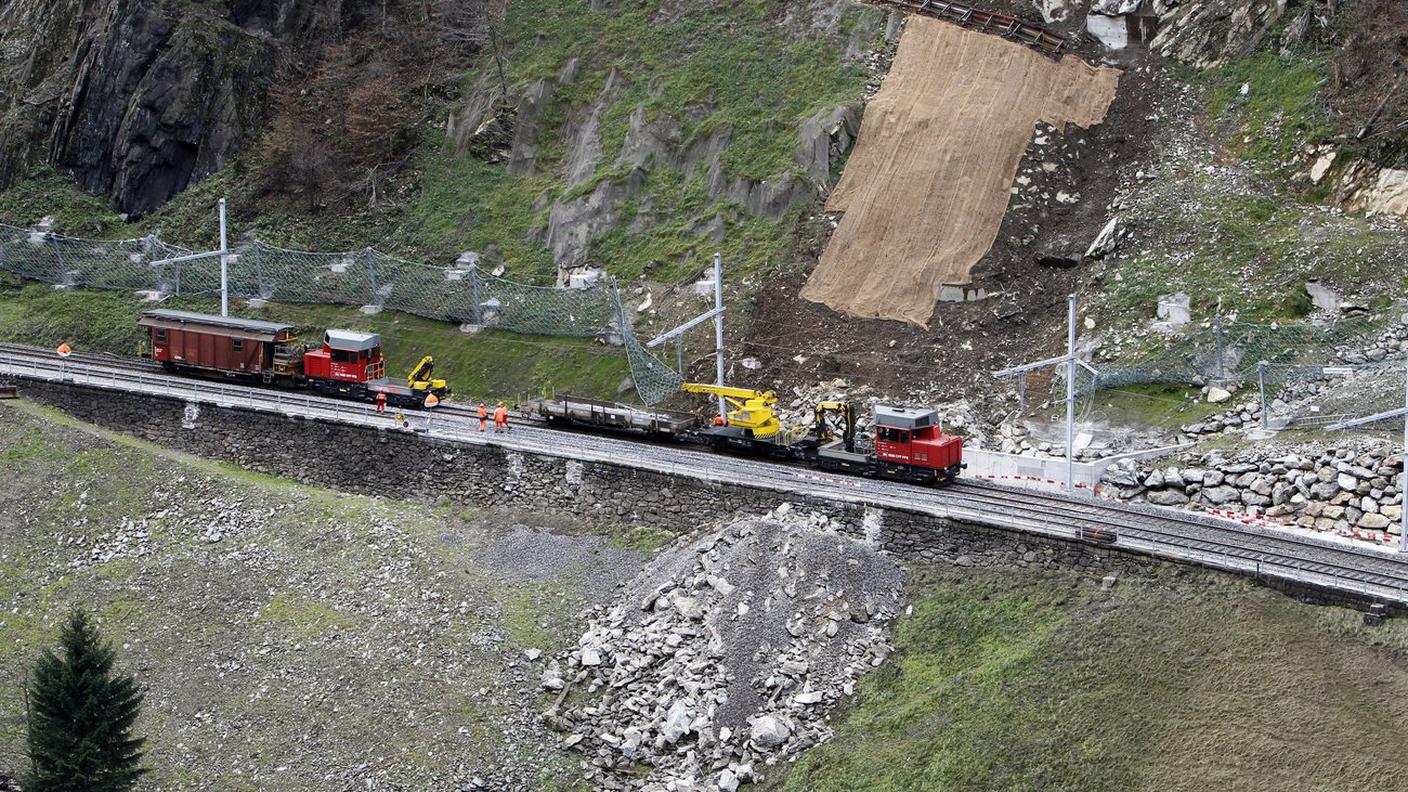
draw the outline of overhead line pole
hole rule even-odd
[[[228,316],[229,305],[228,294],[228,264],[229,252],[227,234],[226,211],[226,198],[220,198],[218,204],[220,247],[220,278],[221,300],[221,317]]]
[[[1073,489],[1074,427],[1076,356],[1076,296],[1073,292],[1068,298],[1068,346],[1066,360],[1067,397],[1066,410],[1066,484],[1068,492]]]
[[[724,371],[725,367],[724,354],[724,312],[721,254],[716,252],[714,256],[715,296],[716,374],[716,385],[724,387]],[[727,418],[726,406],[723,397],[719,396],[717,400],[719,418]]]
[[[1098,375],[1098,370],[1078,358],[1076,349],[1077,331],[1076,327],[1077,299],[1075,293],[1068,296],[1068,336],[1067,353],[1063,356],[1054,357],[993,372],[993,377],[1001,377],[1013,375],[1023,375],[1028,371],[1054,365],[1065,365],[1067,382],[1066,407],[1066,489],[1073,492],[1075,379],[1077,367],[1084,368],[1093,375]]]

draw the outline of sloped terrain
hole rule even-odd
[[[41,648],[51,644],[67,607],[89,608],[147,692],[139,731],[150,737],[148,789],[455,789],[478,779],[494,789],[573,789],[570,760],[558,754],[536,718],[542,699],[526,650],[552,651],[564,644],[581,608],[604,600],[643,558],[607,535],[529,515],[491,514],[352,496],[300,486],[161,451],[128,439],[98,433],[45,411],[8,401],[0,410],[0,458],[7,473],[6,502],[0,513],[0,600],[4,609],[0,646],[0,770],[23,770],[24,673]]]

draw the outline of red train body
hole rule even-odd
[[[373,402],[382,393],[390,405],[421,407],[432,392],[439,400],[448,397],[448,388],[417,389],[391,382],[384,377],[385,363],[379,334],[328,329],[321,346],[309,348],[298,342],[293,326],[288,324],[169,310],[145,311],[138,324],[149,332],[150,356],[169,370],[181,370],[306,388],[331,395]]]

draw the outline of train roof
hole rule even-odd
[[[875,424],[908,429],[915,429],[939,425],[937,411],[930,408],[920,408],[886,404],[877,404],[875,408]]]
[[[379,334],[373,333],[365,333],[352,331],[329,329],[326,333],[326,343],[331,348],[346,351],[363,351],[379,347],[381,342]]]
[[[293,329],[293,324],[238,318],[184,311],[164,309],[144,311],[138,324],[144,326],[154,326],[174,324],[193,324],[224,328],[255,334],[277,334],[283,331]]]

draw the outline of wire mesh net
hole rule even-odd
[[[657,404],[678,391],[681,377],[672,369],[649,353],[636,338],[630,317],[614,287],[600,284],[582,288],[561,288],[526,285],[479,272],[477,266],[436,266],[404,260],[370,249],[333,253],[290,250],[255,241],[239,245],[228,259],[227,273],[230,296],[294,303],[368,305],[450,322],[467,323],[523,334],[600,338],[624,346],[637,392],[646,404]],[[150,291],[165,296],[217,294],[220,288],[219,261],[214,257],[174,263],[160,263],[192,253],[149,236],[140,239],[107,241],[76,239],[0,223],[0,269],[21,277],[61,286]]]

